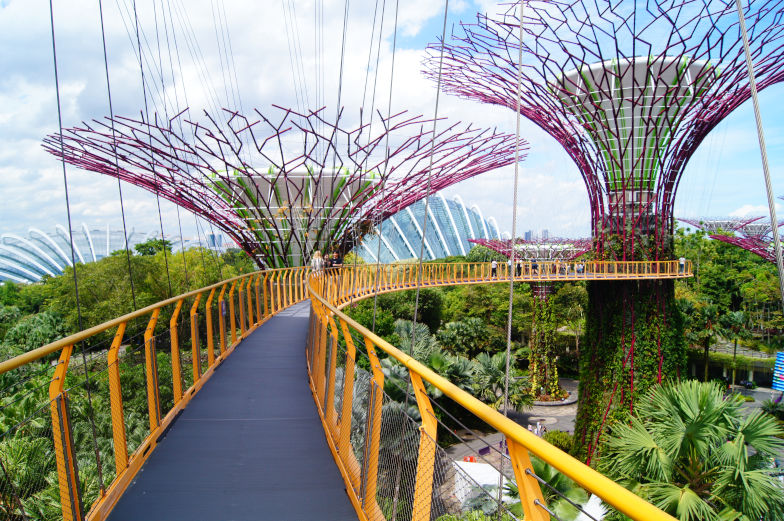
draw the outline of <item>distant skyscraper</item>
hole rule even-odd
[[[547,229],[543,229],[541,238],[544,240],[550,239],[549,238],[549,230]]]
[[[533,231],[531,230],[524,232],[524,240],[529,241],[533,240]]]

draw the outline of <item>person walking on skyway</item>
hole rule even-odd
[[[684,256],[680,257],[678,261],[679,263],[679,274],[683,274],[685,270],[685,264],[686,260]]]
[[[324,268],[324,260],[319,250],[316,250],[311,261],[311,268],[314,273],[321,273]]]
[[[491,276],[492,278],[496,278],[497,276],[497,268],[498,264],[496,260],[492,260],[491,263]]]
[[[518,259],[516,263],[516,276],[519,277],[522,275],[522,264],[521,260]]]

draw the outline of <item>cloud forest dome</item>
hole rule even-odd
[[[262,265],[276,267],[307,263],[314,249],[350,249],[355,230],[359,235],[372,224],[445,187],[514,162],[514,136],[490,130],[440,121],[433,137],[433,120],[403,112],[371,122],[348,125],[342,110],[336,119],[325,116],[324,109],[303,113],[274,106],[266,115],[257,110],[249,116],[227,111],[227,117],[216,118],[205,112],[203,121],[192,121],[183,112],[170,120],[154,118],[152,122],[122,117],[108,118],[63,131],[63,151],[57,133],[44,139],[44,149],[80,168],[115,177],[157,194],[211,221]]]
[[[0,237],[0,282],[8,280],[15,282],[38,282],[43,276],[59,276],[66,267],[72,265],[71,252],[71,244],[67,227],[57,223],[53,231],[47,232],[34,227],[29,228],[26,235],[14,233],[3,233]],[[74,227],[73,239],[74,257],[77,263],[93,262],[109,256],[114,252],[125,248],[125,235],[122,229],[100,228],[82,223],[80,227]],[[222,236],[208,233],[206,239],[175,236],[166,236],[174,251],[196,247],[205,247],[218,250],[223,243]],[[130,230],[128,234],[128,244],[132,251],[135,245],[151,239],[160,238],[159,232],[147,233]]]
[[[577,164],[588,190],[593,233],[601,254],[606,233],[622,235],[624,255],[635,257],[634,247],[627,244],[634,232],[653,235],[652,256],[666,254],[673,225],[672,210],[677,187],[687,161],[706,136],[720,121],[751,96],[735,1],[676,0],[657,2],[599,0],[595,2],[528,1],[524,3],[521,113],[556,139]],[[445,91],[478,101],[516,108],[519,17],[519,4],[496,16],[478,15],[477,24],[465,24],[445,47],[443,82]],[[759,90],[781,81],[784,76],[783,1],[750,1],[745,12]],[[430,45],[425,74],[435,77],[441,44]]]

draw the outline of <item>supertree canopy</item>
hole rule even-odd
[[[736,246],[751,252],[772,263],[776,262],[773,244],[772,228],[769,220],[762,217],[755,217],[751,218],[717,218],[693,219],[679,218],[678,220],[688,223],[705,232],[712,239]]]
[[[462,97],[517,109],[518,66],[521,72],[519,112],[557,140],[576,163],[588,191],[595,257],[600,260],[655,260],[672,258],[674,221],[672,212],[678,184],[689,158],[712,129],[751,95],[736,2],[729,0],[669,0],[654,2],[608,0],[578,1],[526,1],[523,6],[523,39],[519,39],[520,3],[495,16],[479,15],[476,24],[464,25],[451,41],[430,45],[425,74],[435,77],[443,51],[443,90]],[[585,348],[581,350],[580,399],[575,427],[575,455],[591,460],[608,425],[628,419],[636,396],[668,377],[676,377],[685,360],[683,322],[674,300],[674,281],[589,282]],[[763,89],[784,79],[784,0],[751,0],[744,9],[758,89]]]
[[[594,237],[602,239],[605,234],[620,235],[624,245],[613,253],[627,260],[668,254],[672,229],[672,208],[679,179],[689,158],[710,131],[726,116],[750,97],[749,83],[734,1],[672,0],[661,2],[600,1],[594,2],[532,1],[525,4],[520,112],[557,140],[576,163],[588,189]],[[487,103],[516,108],[519,37],[519,4],[498,16],[478,15],[478,23],[462,25],[462,34],[453,35],[453,43],[431,45],[425,73],[435,77],[442,46],[444,51],[443,85],[446,92]],[[784,51],[781,18],[784,6],[782,1],[752,1],[746,13],[759,90],[784,79]],[[654,239],[642,252],[634,240],[639,233]],[[603,240],[597,241],[597,253],[602,253],[607,244]]]
[[[327,118],[323,110],[301,113],[277,107],[275,117],[256,111],[251,117],[227,111],[222,121],[206,112],[204,121],[196,122],[186,119],[183,112],[170,120],[146,120],[121,117],[94,122],[63,131],[63,148],[57,133],[44,139],[44,148],[74,166],[114,177],[146,189],[214,223],[262,266],[281,267],[308,262],[315,249],[349,250],[355,240],[380,220],[449,185],[514,162],[514,139],[511,135],[453,124],[441,124],[436,136],[432,136],[432,120],[402,113],[386,118],[379,116],[374,126],[367,122],[345,129],[342,110],[337,120]]]

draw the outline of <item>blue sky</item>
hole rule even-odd
[[[48,5],[46,0],[3,0],[0,4],[0,106],[0,233],[24,233],[31,225],[49,231],[66,219],[61,165],[40,149],[40,139],[57,128]],[[288,0],[259,2],[237,0],[225,3],[226,23],[231,31],[238,88],[245,108],[296,105],[287,31],[293,10],[299,32],[303,71],[311,90],[316,63],[313,51],[314,2],[297,0],[292,11]],[[688,164],[676,201],[676,216],[763,215],[767,206],[752,108],[749,102],[736,111],[709,136]],[[548,228],[551,235],[576,236],[589,234],[587,196],[577,169],[555,141],[529,122],[524,122],[522,134],[532,146],[521,170],[517,231]],[[108,114],[97,9],[95,0],[54,1],[64,125],[69,126]],[[435,86],[420,75],[423,48],[440,35],[443,2],[426,0],[401,0],[398,48],[392,98],[393,109],[433,115]],[[183,48],[183,68],[176,73],[187,87],[191,109],[230,103],[231,91],[223,86],[234,82],[222,74],[215,34],[213,0],[188,0],[186,13],[205,60],[202,69]],[[137,115],[142,106],[139,72],[118,6],[130,5],[130,0],[104,1],[115,114]],[[67,168],[74,223],[104,228],[121,226],[116,180]],[[374,3],[353,1],[350,9],[343,98],[347,111],[357,110],[362,100]],[[506,168],[464,182],[447,190],[447,194],[460,194],[466,202],[477,203],[486,215],[494,215],[502,230],[511,230],[513,168]],[[781,84],[764,91],[760,97],[775,194],[784,194]],[[325,62],[325,101],[333,109],[336,93],[343,1],[324,0]],[[439,115],[514,132],[513,112],[443,95]],[[156,229],[158,218],[154,195],[129,186],[123,187],[129,226],[141,230]],[[385,107],[391,54],[393,1],[388,0],[379,68],[378,106]],[[495,4],[485,1],[451,1],[448,31],[461,20],[474,21],[476,11],[492,11]],[[151,1],[138,0],[142,27],[151,39],[154,34]],[[165,233],[175,233],[178,226],[175,207],[163,202]],[[194,234],[194,217],[182,211],[181,220],[185,235]],[[185,0],[170,0],[176,15],[185,19]]]

